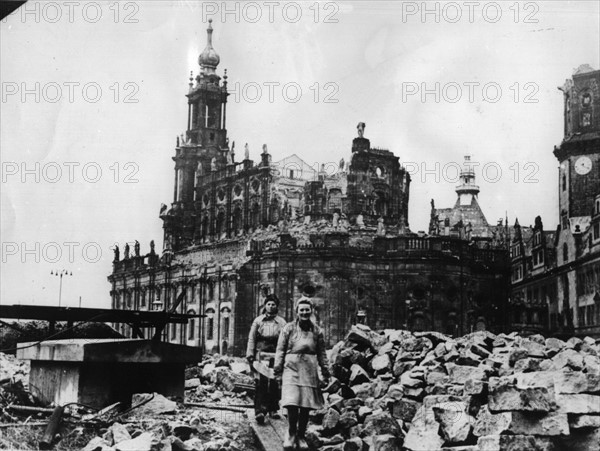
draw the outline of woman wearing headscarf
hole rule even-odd
[[[279,303],[278,297],[272,294],[265,297],[263,313],[253,321],[249,334],[246,357],[253,371],[255,379],[255,395],[254,400],[255,418],[259,425],[263,423],[266,415],[270,413],[273,418],[278,418],[280,394],[279,384],[275,379],[269,376],[274,364],[274,355],[280,333],[286,323],[285,319],[277,315]]]
[[[324,400],[320,389],[319,368],[321,369],[324,384],[328,383],[330,374],[325,345],[322,329],[311,320],[313,313],[313,305],[309,298],[302,296],[296,304],[296,319],[285,326],[278,340],[274,369],[275,377],[282,381],[282,406],[287,408],[289,425],[288,434],[284,442],[284,450],[291,450],[297,447],[302,450],[307,450],[308,446],[305,437],[310,410],[323,408]]]

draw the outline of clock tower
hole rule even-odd
[[[559,207],[561,226],[566,229],[570,218],[592,216],[594,209],[594,197],[600,193],[600,70],[594,70],[588,65],[582,65],[575,72],[572,79],[567,79],[564,85],[558,89],[562,91],[564,96],[564,138],[561,144],[554,149],[554,154],[559,162]]]

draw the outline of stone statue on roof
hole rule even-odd
[[[362,138],[363,138],[364,132],[364,128],[365,130],[366,124],[363,122],[359,122],[357,126],[358,134],[359,137]]]

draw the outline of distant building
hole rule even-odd
[[[513,315],[511,326],[517,330],[565,335],[587,335],[600,337],[600,71],[583,64],[560,89],[564,96],[564,138],[560,146],[554,148],[554,154],[559,163],[558,182],[560,223],[555,231],[544,231],[541,218],[537,216],[533,230],[523,230],[516,224],[511,246],[512,284],[510,303]]]
[[[209,24],[207,46],[199,58],[201,73],[189,84],[187,131],[178,138],[175,151],[174,198],[170,206],[163,205],[160,210],[164,231],[164,246],[160,256],[151,245],[150,253],[140,254],[138,245],[132,254],[127,246],[123,257],[116,253],[110,280],[113,309],[168,310],[199,315],[187,325],[170,325],[163,337],[169,341],[202,347],[208,352],[244,353],[248,330],[266,295],[273,292],[281,299],[280,313],[292,320],[294,302],[304,293],[312,298],[316,306],[316,316],[330,345],[342,338],[353,323],[364,323],[378,329],[403,327],[415,330],[436,330],[455,335],[478,329],[501,331],[508,291],[507,277],[509,266],[505,241],[492,227],[484,237],[485,219],[477,223],[476,213],[468,217],[474,227],[470,232],[463,221],[462,231],[419,236],[410,232],[408,221],[410,176],[391,151],[373,147],[365,135],[365,124],[360,122],[347,159],[334,168],[326,166],[311,167],[295,154],[274,162],[266,144],[258,162],[251,161],[249,147],[230,144],[226,128],[227,76],[215,73],[220,60],[211,43],[212,28]],[[460,194],[466,196],[475,194],[472,186],[464,186]],[[127,334],[137,333],[123,325],[121,331]]]

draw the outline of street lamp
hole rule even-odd
[[[60,277],[59,292],[58,306],[60,307],[61,306],[62,288],[62,280],[63,276],[73,276],[72,272],[66,271],[68,270],[62,269],[64,270],[57,270],[51,271],[51,275],[55,275]]]

